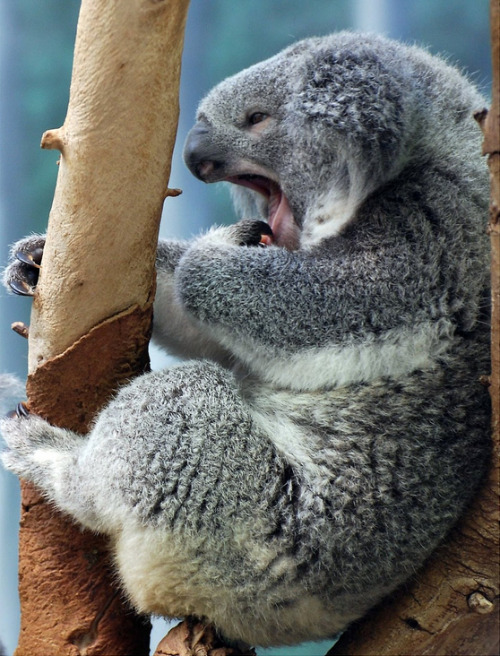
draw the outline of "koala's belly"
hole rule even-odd
[[[140,612],[173,617],[181,617],[192,614],[200,615],[203,607],[219,603],[215,598],[215,591],[212,585],[209,589],[207,581],[209,576],[206,563],[202,563],[196,556],[193,549],[171,535],[162,534],[160,529],[147,528],[137,526],[125,528],[114,543],[115,559],[124,587],[132,604]]]
[[[290,644],[306,640],[328,638],[343,628],[360,614],[351,612],[336,612],[311,593],[300,589],[287,591],[294,601],[284,604],[272,603],[270,591],[263,588],[260,596],[254,581],[248,581],[248,590],[236,589],[224,584],[225,574],[197,556],[194,544],[188,545],[178,536],[162,535],[161,530],[136,526],[124,529],[114,543],[115,559],[124,588],[130,601],[139,612],[180,618],[191,615],[205,618],[214,623],[228,638],[241,640],[253,645],[266,646],[279,643]]]

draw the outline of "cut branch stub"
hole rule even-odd
[[[55,129],[46,131],[42,136],[41,143],[41,148],[50,150],[52,149],[56,149],[63,153],[64,147],[64,128]]]

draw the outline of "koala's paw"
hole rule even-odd
[[[49,489],[53,480],[54,475],[61,466],[70,456],[71,448],[74,442],[73,434],[68,431],[54,427],[39,417],[19,410],[19,405],[17,410],[0,421],[0,432],[7,446],[1,453],[1,457],[4,467],[20,477],[31,481],[43,489]]]
[[[273,232],[270,226],[266,222],[255,220],[244,219],[229,227],[228,230],[231,240],[238,246],[265,246],[273,241]]]
[[[36,416],[19,416],[19,411],[14,411],[0,421],[0,431],[8,448],[1,452],[1,458],[5,468],[23,478],[34,482],[39,479],[41,473],[36,463],[36,451],[42,441],[43,429],[45,422]]]
[[[11,246],[10,253],[9,262],[4,271],[3,278],[3,284],[9,291],[19,295],[29,296],[33,296],[37,284],[45,243],[45,236],[41,235],[34,235],[22,239]]]

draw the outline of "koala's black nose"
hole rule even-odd
[[[193,127],[188,134],[186,140],[183,154],[185,163],[193,175],[205,182],[212,182],[221,178],[221,171],[224,166],[224,161],[212,139],[212,132],[209,126],[198,121]]]

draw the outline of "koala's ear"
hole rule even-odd
[[[323,51],[305,56],[296,79],[300,80],[300,89],[296,87],[296,92],[292,100],[294,113],[301,115],[312,125],[317,125],[323,128],[332,128],[338,133],[347,132],[348,116],[349,110],[346,102],[356,102],[353,92],[345,88],[347,82],[345,73],[332,52]]]
[[[322,130],[328,129],[333,139],[341,138],[345,146],[364,152],[367,156],[384,158],[384,153],[397,153],[401,144],[405,121],[406,94],[397,73],[390,71],[387,63],[383,61],[374,53],[358,51],[324,49],[303,61],[303,84],[294,101],[293,111],[302,116],[313,129]]]

